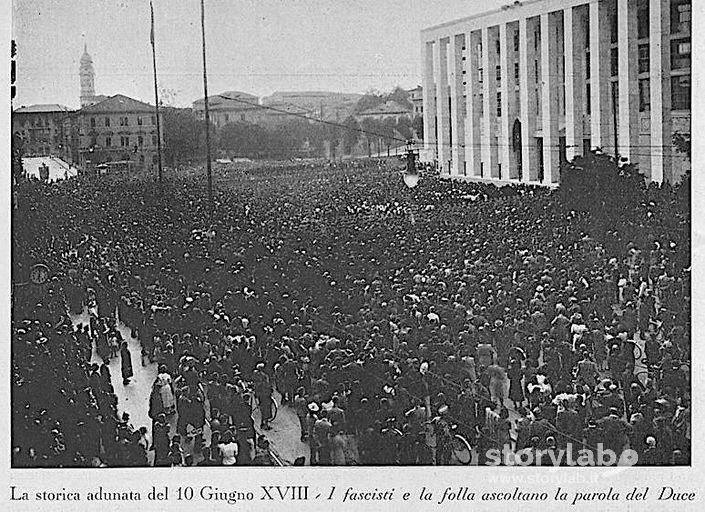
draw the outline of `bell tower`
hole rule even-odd
[[[91,56],[87,53],[87,45],[84,44],[84,52],[80,60],[80,67],[79,71],[80,79],[80,102],[82,107],[92,104],[95,100],[95,73]]]

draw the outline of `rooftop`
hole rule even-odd
[[[22,106],[20,107],[13,112],[16,114],[43,113],[64,112],[71,112],[74,110],[64,105],[58,104],[34,104],[36,105]]]
[[[406,114],[410,112],[410,109],[392,100],[372,108],[365,110],[358,115],[370,115],[393,114]]]
[[[127,112],[154,112],[154,106],[126,96],[121,94],[116,94],[95,104],[82,108],[80,112],[87,113]]]

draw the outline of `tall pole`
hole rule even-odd
[[[206,141],[206,164],[209,202],[212,210],[213,204],[212,179],[211,159],[210,138],[209,129],[210,125],[209,110],[209,104],[207,84],[206,55],[205,19],[205,15],[204,0],[201,0],[201,17],[202,39],[203,67],[204,98]]]
[[[160,122],[159,103],[157,79],[156,57],[155,42],[155,30],[153,4],[150,0],[151,28],[150,37],[152,49],[153,65],[154,85],[155,107],[157,138],[158,171],[158,179],[161,184],[163,176],[162,159],[161,135]]]
[[[619,165],[618,128],[617,103],[618,99],[616,87],[618,85],[615,83],[611,83],[612,102],[613,134],[614,152],[615,160]]]

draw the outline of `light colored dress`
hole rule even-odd
[[[172,377],[167,373],[160,373],[157,377],[157,384],[160,389],[160,395],[163,407],[167,414],[176,410],[176,402],[172,387]]]
[[[335,466],[342,466],[346,465],[346,460],[344,448],[346,444],[344,437],[340,434],[337,434],[330,439],[331,455],[331,464]]]

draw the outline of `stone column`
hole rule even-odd
[[[435,95],[436,91],[434,75],[434,58],[433,43],[424,41],[422,44],[422,48],[424,67],[423,102],[424,146],[427,160],[434,160],[437,158],[436,151],[436,111],[437,108]]]
[[[497,117],[497,92],[496,69],[498,58],[496,47],[496,27],[482,27],[482,57],[483,79],[483,124],[482,145],[483,177],[499,178],[497,143],[496,139]]]
[[[514,122],[518,115],[518,106],[516,100],[516,83],[514,67],[517,55],[514,46],[514,36],[517,30],[516,23],[500,25],[499,29],[500,51],[502,115],[500,119],[499,158],[501,165],[503,179],[519,179],[520,175],[513,145],[513,128]]]
[[[586,14],[579,8],[567,8],[563,11],[565,70],[565,103],[566,156],[568,161],[572,161],[574,157],[583,153],[583,143],[584,135],[583,131],[585,72],[585,52],[586,36],[583,16]]]
[[[536,56],[534,29],[536,25],[536,19],[522,18],[519,22],[520,44],[520,112],[522,140],[522,169],[521,180],[525,182],[536,181],[538,174],[538,156],[535,138],[537,112],[536,107],[536,98],[537,94],[534,61]]]
[[[447,174],[450,172],[449,166],[450,156],[450,118],[448,72],[448,38],[440,38],[436,40],[435,47],[434,64],[436,80],[437,112],[437,133],[438,155],[439,167],[442,173]]]
[[[610,76],[610,33],[609,8],[605,0],[594,1],[589,5],[590,21],[591,111],[591,146],[596,147],[601,147],[606,153],[614,153],[614,143],[612,134],[613,122]]]
[[[634,154],[639,152],[639,122],[638,55],[637,32],[637,0],[619,0],[618,7],[618,51],[619,61],[618,66],[619,88],[618,135],[619,153],[631,162],[635,161]]]
[[[465,133],[466,137],[465,142],[467,169],[467,176],[480,177],[481,147],[482,143],[480,129],[482,119],[481,114],[483,106],[481,101],[482,85],[479,80],[480,56],[478,46],[481,42],[481,35],[479,31],[466,33],[467,72],[466,76],[467,88],[467,111]]]
[[[544,183],[554,183],[558,181],[560,168],[558,121],[559,110],[558,99],[558,90],[560,86],[559,73],[559,53],[557,29],[557,16],[561,14],[545,13],[540,17],[541,29],[541,36],[542,114],[543,151],[544,159]]]
[[[665,2],[661,0],[650,0],[650,56],[651,134],[651,180],[660,183],[672,180],[672,116],[671,112],[670,51],[670,2]]]
[[[464,148],[465,142],[464,128],[465,106],[465,91],[463,83],[465,76],[463,73],[463,60],[465,41],[465,34],[460,34],[451,37],[450,46],[450,62],[451,66],[450,89],[451,108],[450,112],[452,140],[451,151],[451,155],[452,165],[451,174],[458,175],[464,175],[465,171],[465,152]]]

